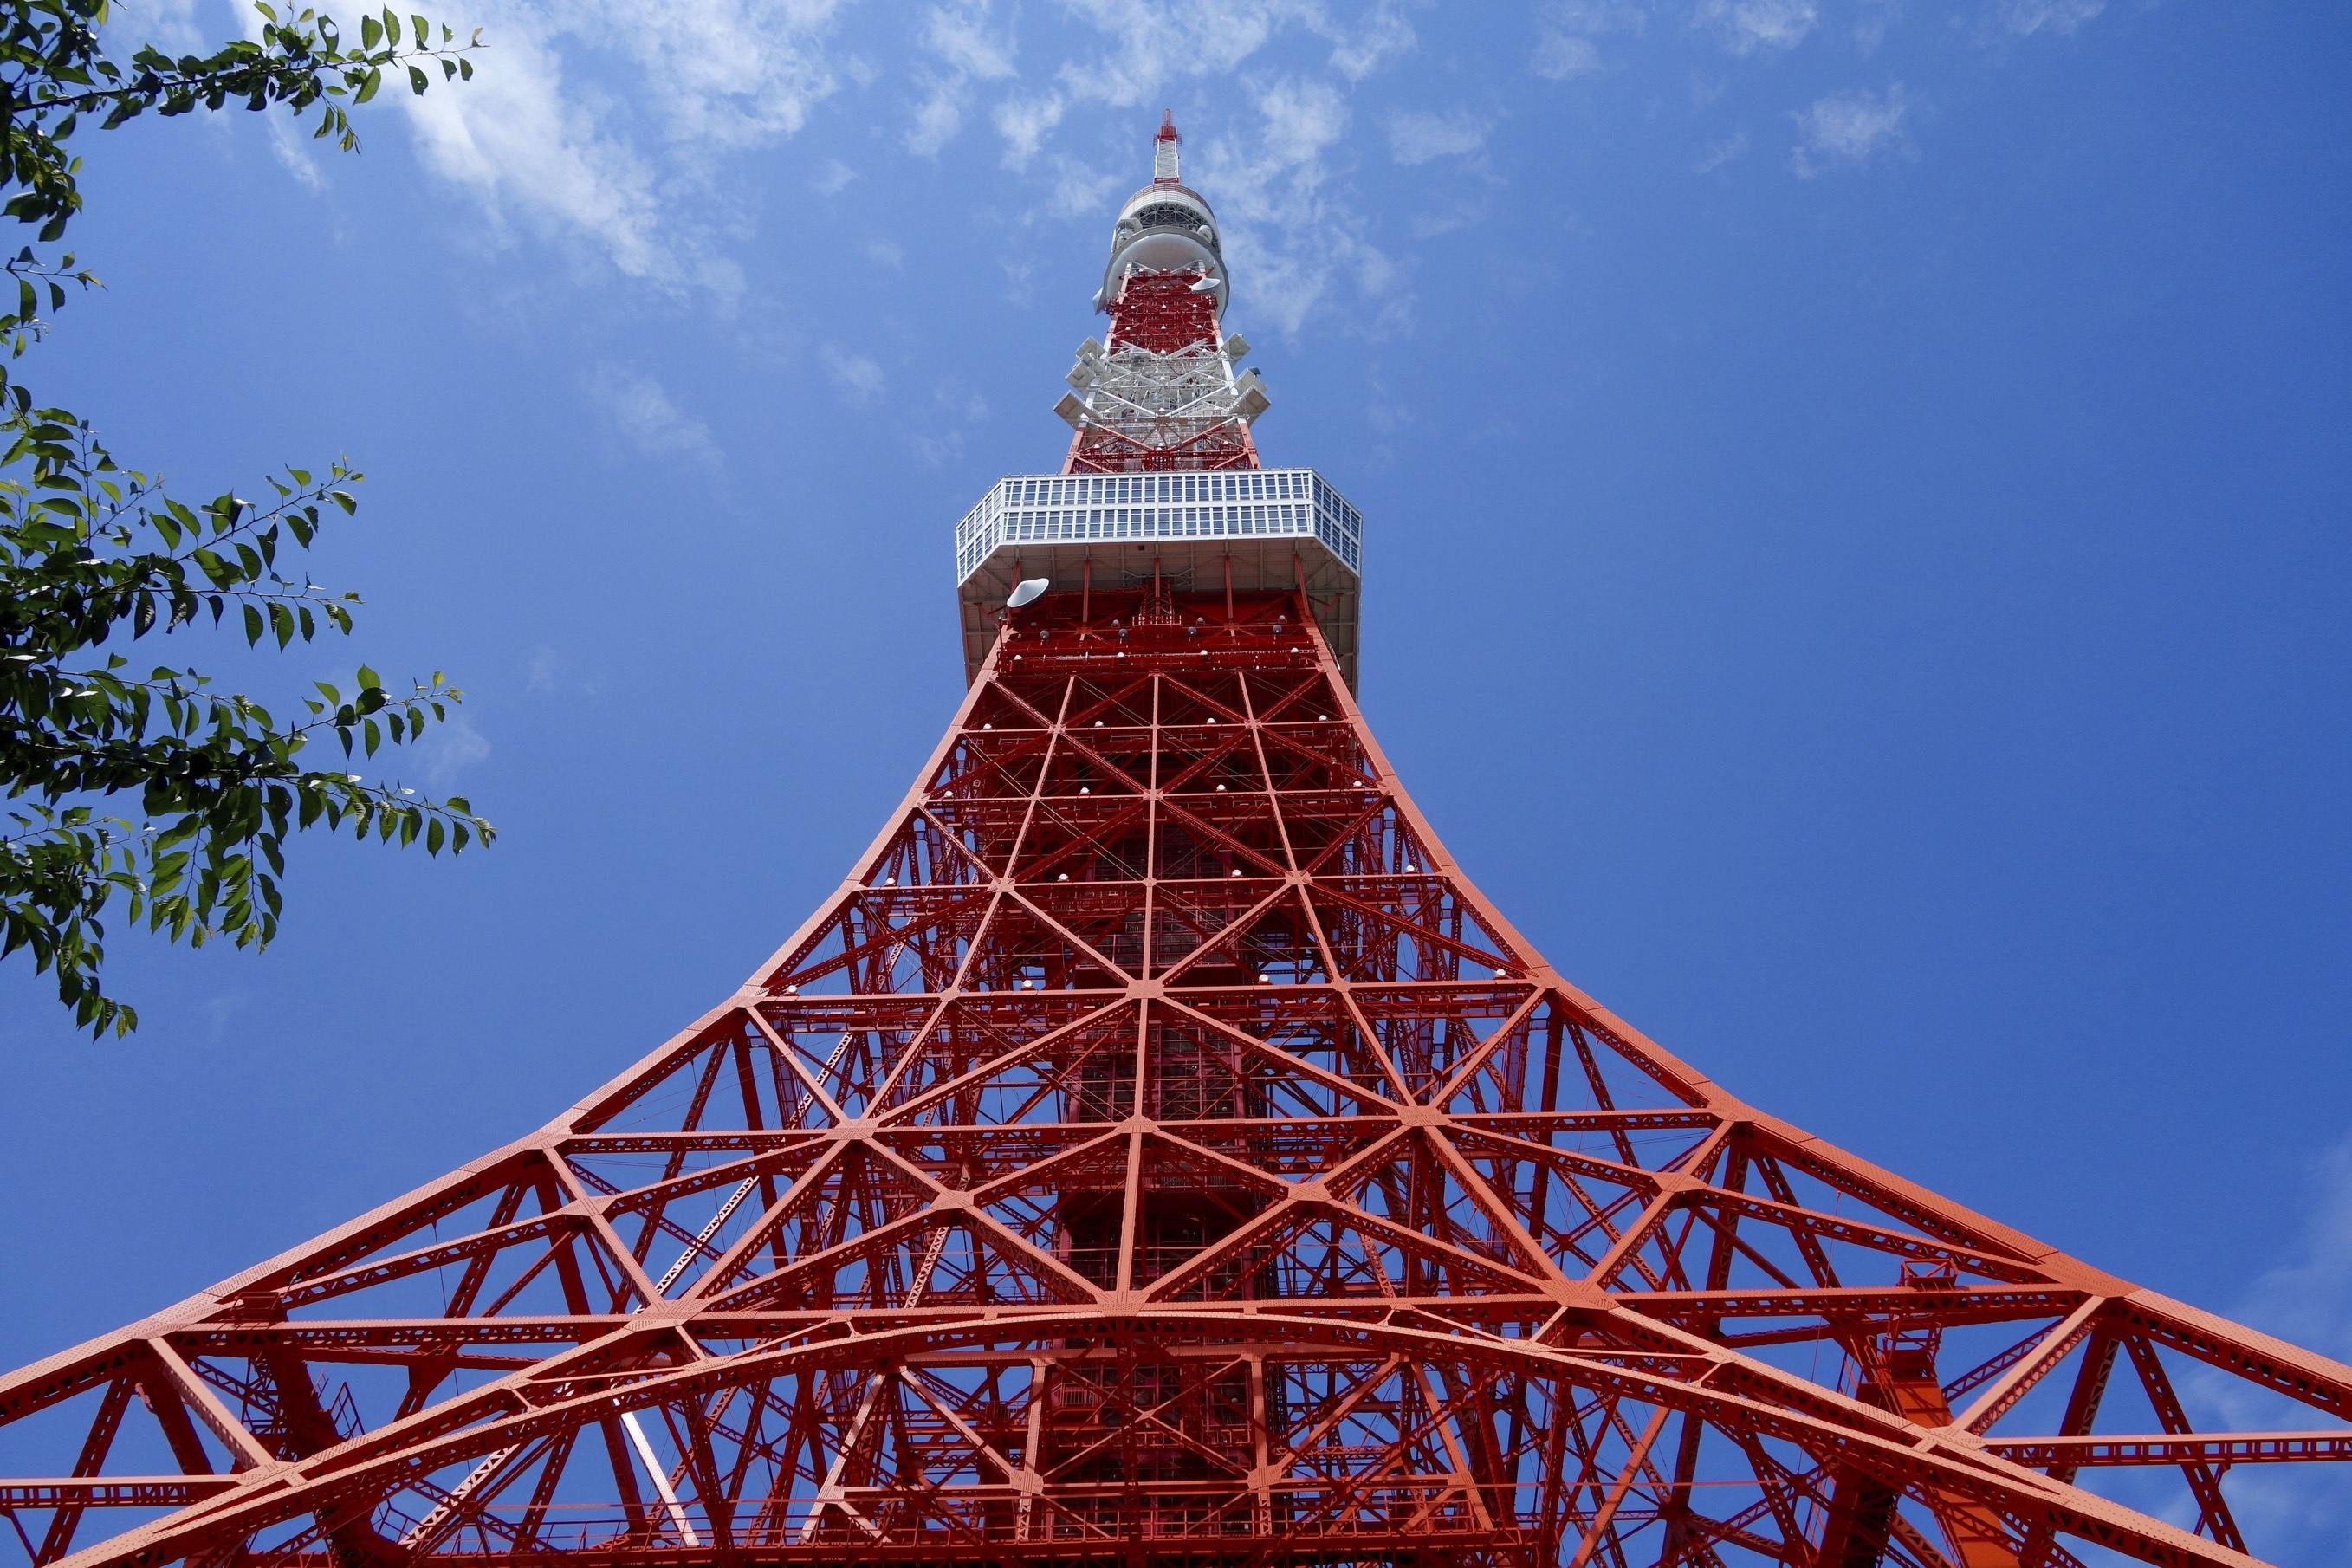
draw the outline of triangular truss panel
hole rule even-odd
[[[0,1534],[33,1563],[333,1568],[468,1563],[635,1568],[808,1563],[1543,1564],[1555,1568],[2053,1568],[2120,1562],[2243,1568],[2263,1546],[2242,1504],[2256,1480],[2352,1456],[2352,1370],[2139,1289],[1858,1160],[1739,1100],[1571,986],[1486,902],[1397,784],[1298,600],[1097,586],[1010,621],[920,783],[836,894],[736,994],[533,1135],[152,1317],[0,1380]],[[2206,1430],[2221,1385],[2264,1429]]]

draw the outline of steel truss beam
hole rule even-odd
[[[2084,1542],[2150,1564],[2246,1565],[2222,1489],[2242,1466],[2352,1458],[2352,1370],[2137,1288],[1841,1152],[1735,1098],[1562,979],[1469,882],[1394,777],[1297,599],[1097,590],[1081,606],[1055,595],[1009,625],[923,773],[843,887],[734,994],[534,1135],[139,1323],[0,1379],[8,1453],[41,1457],[0,1483],[0,1512],[35,1563],[327,1568],[430,1562],[609,1565],[879,1563],[1674,1564],[2068,1564]],[[2312,1430],[2192,1432],[2176,1373],[2189,1364],[2316,1412]],[[2193,1533],[2074,1485],[2086,1468],[2174,1472]]]

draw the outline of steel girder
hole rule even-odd
[[[430,1561],[613,1564],[1055,1562],[1175,1564],[2063,1564],[2105,1552],[2162,1565],[2251,1563],[2221,1482],[2233,1466],[2341,1460],[2352,1447],[2352,1370],[2130,1285],[1830,1146],[1714,1085],[1556,973],[1465,878],[1393,776],[1296,599],[1179,597],[1172,615],[1106,592],[1087,626],[1055,595],[1013,618],[919,780],[845,884],[736,994],[537,1133],[154,1316],[0,1380],[0,1510],[34,1563],[327,1567]],[[2244,1433],[2192,1432],[2173,1378],[2189,1367],[2308,1417]],[[2180,1526],[2074,1484],[2101,1467],[2179,1479]]]

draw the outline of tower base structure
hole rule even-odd
[[[1473,886],[1394,778],[1298,594],[1178,595],[1163,621],[1145,588],[1102,588],[1090,605],[1059,590],[1009,616],[922,776],[844,884],[741,989],[537,1133],[155,1316],[0,1380],[0,1435],[16,1463],[0,1501],[32,1561],[82,1565],[653,1564],[1801,1564],[1988,1568],[2114,1561],[2245,1568],[2222,1474],[2352,1455],[2352,1370],[2128,1284],[1841,1152],[1724,1091],[1563,979]],[[2177,1389],[2188,1371],[2305,1415],[2267,1432],[2192,1432]],[[2076,1483],[2120,1466],[2179,1479],[2181,1521],[2134,1510]]]

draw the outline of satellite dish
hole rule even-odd
[[[1024,580],[1015,585],[1006,602],[1007,609],[1022,608],[1040,598],[1050,588],[1050,580],[1046,578]]]
[[[1203,276],[1190,286],[1192,293],[1203,293],[1212,291],[1220,286],[1222,280],[1213,276]]]

